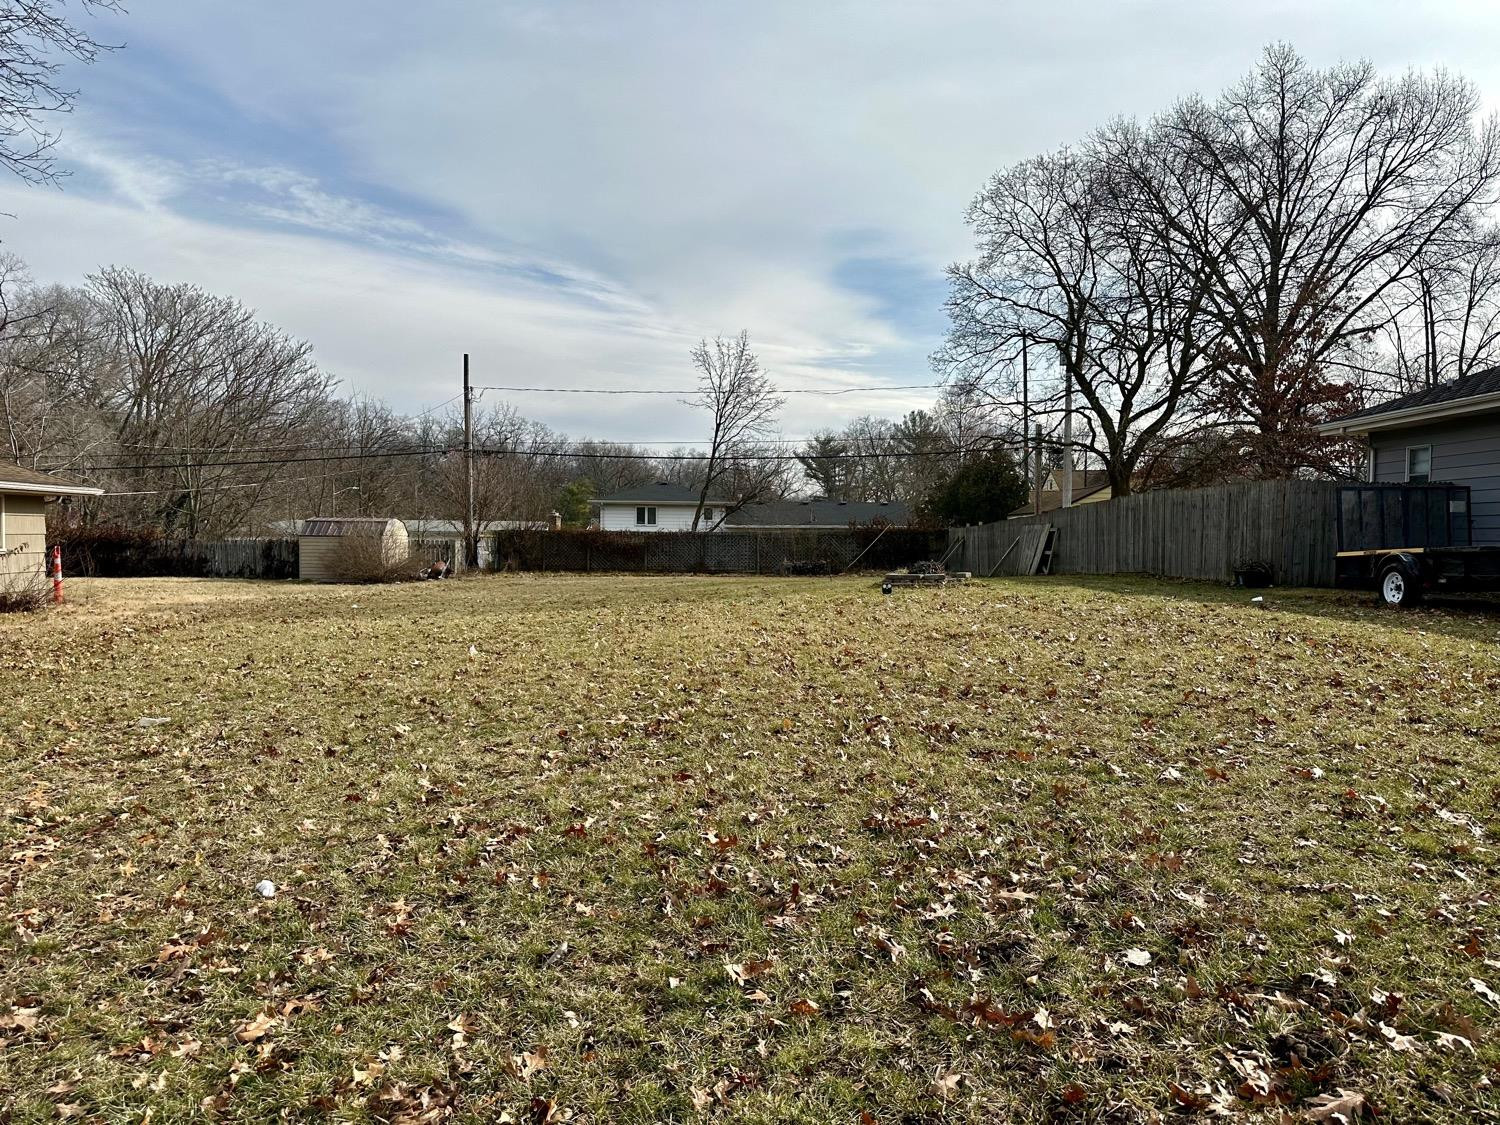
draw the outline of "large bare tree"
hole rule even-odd
[[[1016,431],[1031,417],[1062,421],[1068,446],[1061,454],[1090,453],[1102,462],[1115,496],[1129,494],[1143,460],[1171,427],[1184,425],[1181,408],[1203,381],[1211,365],[1201,315],[1205,287],[1201,276],[1169,252],[1133,201],[1134,182],[1118,175],[1091,147],[1029,159],[994,176],[968,209],[968,220],[975,233],[978,258],[950,267],[949,337],[936,358],[968,400],[989,404]]]
[[[1202,311],[1221,341],[1210,404],[1227,424],[1243,423],[1243,462],[1252,475],[1275,477],[1328,468],[1313,426],[1363,400],[1368,370],[1354,358],[1360,346],[1389,322],[1392,297],[1452,233],[1493,202],[1500,168],[1500,132],[1493,117],[1480,119],[1478,94],[1468,81],[1440,72],[1381,79],[1367,61],[1314,70],[1287,45],[1275,45],[1250,75],[1212,101],[1190,97],[1152,123],[1144,143],[1130,124],[1105,130],[1095,141],[1102,158],[1121,174],[1133,177],[1143,222],[1160,234],[1183,270],[1205,277],[1208,288]]]
[[[286,467],[275,453],[308,441],[311,425],[326,402],[332,384],[313,362],[309,345],[257,320],[253,311],[230,298],[218,297],[190,285],[162,285],[134,271],[112,268],[90,276],[88,291],[106,356],[94,396],[112,427],[116,469],[143,493],[140,507],[171,534],[190,536],[226,533],[237,526]]]
[[[715,486],[738,475],[741,488],[753,485],[753,490],[731,498],[731,509],[755,499],[754,493],[769,490],[775,482],[764,474],[748,473],[746,465],[737,465],[737,460],[752,455],[752,447],[770,437],[784,399],[778,395],[749,344],[747,331],[729,339],[702,340],[691,350],[692,361],[699,374],[699,390],[687,404],[707,411],[712,419],[712,432],[691,529],[698,531],[705,506]]]
[[[64,81],[62,70],[68,59],[87,64],[112,47],[99,41],[86,26],[72,18],[67,0],[0,0],[0,165],[29,183],[47,183],[61,176],[53,154],[57,139],[56,118],[72,110],[78,92]],[[122,10],[118,0],[79,0],[74,6],[80,14]]]

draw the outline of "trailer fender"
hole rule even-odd
[[[1431,584],[1419,555],[1406,551],[1394,551],[1380,557],[1376,569],[1378,574],[1384,571],[1387,567],[1393,564],[1398,564],[1412,580],[1425,585]]]

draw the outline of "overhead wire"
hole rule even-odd
[[[145,465],[86,465],[68,467],[73,472],[144,471],[243,467],[421,456],[441,456],[462,452],[458,446],[436,446],[361,453],[213,461],[196,464],[173,462]],[[736,453],[729,455],[733,460],[772,463],[811,459],[824,462],[894,459],[964,455],[1008,447],[1015,442],[992,440],[980,444],[924,450],[890,451],[854,451],[832,454],[776,453]],[[668,454],[649,452],[618,452],[576,449],[537,449],[476,447],[471,451],[477,456],[540,458],[560,457],[584,460],[673,462],[702,462],[725,457],[724,453]]]
[[[473,390],[515,393],[586,394],[609,395],[656,395],[689,396],[700,393],[700,388],[683,389],[631,388],[594,388],[487,385],[472,388]],[[941,382],[904,385],[874,385],[859,387],[835,388],[795,388],[775,389],[774,394],[802,394],[826,396],[836,396],[860,393],[875,393],[938,388],[944,386]]]

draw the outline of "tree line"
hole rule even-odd
[[[335,380],[316,363],[309,345],[262,321],[243,303],[187,284],[165,284],[123,267],[99,270],[78,287],[34,285],[18,259],[0,258],[0,452],[25,467],[66,473],[106,489],[106,497],[73,506],[66,514],[71,523],[128,528],[175,537],[208,538],[282,531],[291,522],[317,514],[461,520],[465,509],[461,403],[404,415],[375,398],[342,395]],[[743,335],[699,343],[688,358],[699,374],[699,392],[687,402],[703,411],[705,451],[685,457],[630,444],[569,437],[520,414],[510,403],[480,400],[473,418],[477,520],[546,523],[556,510],[569,525],[587,524],[591,498],[655,481],[668,481],[744,504],[813,492],[839,499],[905,500],[920,514],[932,514],[931,497],[959,468],[961,436],[943,415],[916,412],[897,422],[867,417],[798,448],[775,436],[783,402]]]
[[[1490,216],[1500,172],[1500,135],[1469,81],[1443,72],[1383,78],[1365,61],[1316,70],[1287,45],[1275,45],[1248,76],[1214,98],[1189,97],[1148,121],[1116,119],[1075,145],[1024,160],[995,174],[967,210],[978,254],[950,268],[949,335],[934,359],[951,390],[1013,436],[1042,425],[1042,444],[1055,459],[1067,417],[1071,451],[1104,467],[1114,496],[1156,483],[1197,484],[1232,479],[1351,474],[1359,451],[1316,435],[1317,423],[1388,397],[1500,363],[1500,231]]]

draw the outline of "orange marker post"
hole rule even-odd
[[[60,546],[55,545],[52,554],[52,587],[53,591],[52,598],[54,604],[62,604],[64,600],[63,589],[63,576]]]

